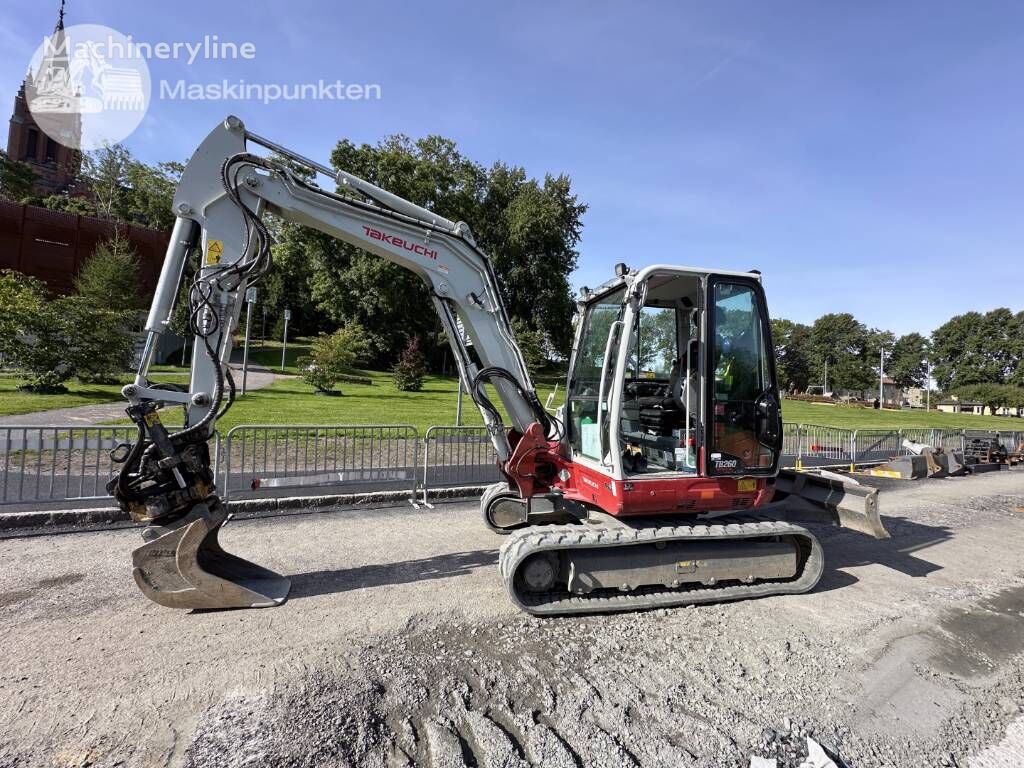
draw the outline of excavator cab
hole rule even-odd
[[[565,416],[568,450],[573,462],[616,480],[680,479],[719,476],[774,476],[780,459],[782,430],[767,310],[759,274],[714,272],[683,267],[653,266],[634,273],[619,265],[616,279],[593,292],[584,292],[568,384]]]

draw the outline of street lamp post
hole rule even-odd
[[[880,348],[879,393],[879,407],[880,409],[884,408],[884,347]]]
[[[283,339],[281,363],[281,371],[284,372],[286,365],[286,355],[288,331],[288,326],[291,315],[291,310],[286,308],[284,311],[284,318]]]

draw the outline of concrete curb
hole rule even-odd
[[[397,503],[414,501],[418,505],[423,503],[420,497],[413,499],[407,491],[385,491],[349,494],[253,499],[247,499],[229,502],[228,507],[236,517],[246,519],[278,512],[311,513],[325,507],[329,511],[338,507],[351,507],[374,504]],[[24,512],[0,512],[0,531],[54,527],[89,527],[129,522],[128,515],[116,507],[48,510]],[[429,492],[429,499],[434,500],[469,498],[481,495],[487,485],[466,487],[434,489]]]

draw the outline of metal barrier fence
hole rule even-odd
[[[453,426],[431,426],[426,430],[424,438],[424,454],[422,484],[422,502],[429,505],[428,495],[430,488],[452,488],[491,484],[501,479],[493,444],[485,427]]]
[[[100,426],[62,425],[58,426],[0,426],[0,504],[15,504],[108,498],[106,484],[119,468],[110,458],[110,451],[120,444],[133,441],[138,433],[134,426]],[[214,466],[219,459],[219,434],[214,439]]]
[[[213,449],[218,488],[225,499],[401,490],[429,504],[429,494],[436,489],[486,485],[501,479],[492,445],[485,427],[430,426],[422,436],[410,425],[243,425],[229,431],[223,441],[216,434]],[[135,439],[135,427],[63,425],[59,426],[0,426],[0,505],[64,502],[107,498],[105,485],[118,469],[108,456],[112,448]],[[782,465],[789,467],[843,467],[882,462],[907,452],[902,443],[907,439],[949,450],[963,450],[966,431],[945,429],[853,430],[806,424],[785,424]],[[1012,453],[1024,440],[1024,431],[991,432]]]
[[[224,500],[255,494],[270,495],[284,490],[294,494],[329,489],[349,492],[408,489],[411,497],[415,496],[418,483],[418,462],[419,436],[415,427],[408,425],[242,425],[229,430],[224,443],[223,475],[219,484]]]
[[[1001,444],[1009,453],[1015,453],[1024,443],[1024,431],[1016,431],[1008,432],[1000,431],[998,436]]]
[[[906,450],[902,447],[903,438],[900,430],[889,430],[867,429],[867,430],[855,430],[852,449],[853,457],[852,464],[864,464],[887,461],[891,457],[905,454]]]
[[[797,450],[795,454],[789,454],[784,447],[782,464],[803,467],[845,466],[852,463],[855,432],[849,430],[818,425],[797,424],[793,425],[798,433]]]

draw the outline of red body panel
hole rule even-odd
[[[607,474],[585,464],[572,462],[560,455],[558,443],[545,443],[542,432],[531,427],[516,444],[512,457],[506,466],[506,472],[525,497],[551,490],[561,491],[566,499],[594,506],[614,516],[643,516],[667,514],[689,515],[712,511],[740,510],[757,507],[770,501],[773,491],[765,478],[719,477],[710,478],[698,476],[663,478],[656,477],[615,480]],[[538,481],[538,464],[555,466],[554,478],[550,486]],[[562,470],[568,470],[568,479],[564,481],[556,476]],[[699,461],[703,466],[703,449]]]
[[[623,481],[612,479],[607,475],[583,464],[570,464],[570,479],[565,483],[558,482],[555,487],[563,490],[566,498],[594,505],[608,513],[617,516],[668,514],[693,514],[711,511],[752,508],[768,502],[772,492],[763,478],[710,478],[704,477],[640,478]]]

